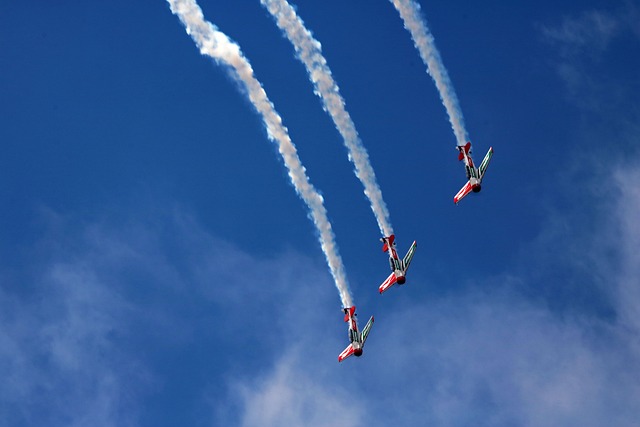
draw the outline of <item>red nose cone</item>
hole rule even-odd
[[[358,357],[359,357],[363,354],[363,350],[361,349],[355,349],[354,351],[354,355]]]
[[[405,283],[406,280],[404,276],[397,278],[397,283],[401,285]]]
[[[472,191],[475,193],[477,193],[481,191],[481,185],[479,184],[472,186]]]

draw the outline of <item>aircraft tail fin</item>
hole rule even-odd
[[[457,146],[457,147],[460,152],[458,156],[458,160],[461,161],[464,159],[464,154],[467,154],[470,152],[471,147],[471,143],[469,142],[467,142],[467,144],[463,146]]]
[[[393,234],[388,237],[383,238],[382,240],[384,244],[383,243],[382,251],[386,253],[393,244],[395,239],[395,234],[394,236]]]
[[[356,308],[355,306],[350,306],[352,307],[346,307],[343,309],[345,313],[344,322],[348,322],[350,317],[354,315]]]

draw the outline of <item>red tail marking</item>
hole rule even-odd
[[[471,144],[470,142],[467,142],[467,144],[461,148],[465,151],[463,155],[463,151],[461,150],[458,157],[459,161],[463,160],[464,159],[464,154],[466,154],[467,154],[470,152]]]
[[[345,314],[344,321],[347,322],[349,321],[350,317],[352,317],[354,315],[356,307],[354,306],[346,308],[345,309]]]
[[[388,251],[390,247],[392,247],[395,237],[393,234],[388,237],[383,238],[384,243],[382,249],[383,252],[387,252]]]

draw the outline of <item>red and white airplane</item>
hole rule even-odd
[[[359,357],[363,354],[363,347],[374,321],[374,317],[372,315],[369,320],[362,331],[363,332],[359,332],[355,313],[356,307],[354,306],[343,308],[345,314],[344,321],[349,323],[349,336],[350,344],[338,357],[338,361],[340,362],[352,355]]]
[[[469,141],[465,146],[456,146],[460,153],[458,157],[459,161],[464,160],[466,174],[468,181],[454,197],[454,203],[457,204],[458,202],[472,191],[476,193],[481,192],[481,183],[489,163],[493,154],[493,149],[491,146],[478,168],[475,167],[470,153],[471,151],[471,144]]]
[[[392,272],[388,278],[379,286],[379,290],[380,294],[396,283],[400,285],[404,284],[406,280],[405,275],[411,261],[414,255],[417,245],[415,240],[403,259],[399,259],[396,249],[395,240],[395,235],[392,234],[388,237],[381,238],[383,245],[382,250],[389,253],[389,261]]]

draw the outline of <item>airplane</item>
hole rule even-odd
[[[466,174],[468,181],[454,197],[454,203],[456,204],[463,198],[471,192],[477,193],[481,191],[481,183],[489,163],[493,154],[493,148],[490,147],[482,162],[478,168],[475,167],[470,153],[471,149],[471,143],[469,142],[463,146],[458,145],[457,148],[460,152],[458,157],[459,161],[464,160]]]
[[[362,331],[359,333],[355,311],[356,309],[355,305],[350,307],[342,308],[345,314],[344,321],[349,323],[349,334],[350,344],[338,357],[338,361],[340,362],[352,355],[359,357],[363,354],[363,347],[374,321],[374,317],[372,315]]]
[[[383,245],[382,250],[389,253],[389,261],[392,272],[388,278],[379,286],[380,295],[397,282],[400,285],[404,284],[406,280],[405,275],[411,261],[414,255],[417,246],[416,241],[414,241],[404,258],[400,260],[395,248],[395,235],[389,235],[391,236],[381,238]]]

